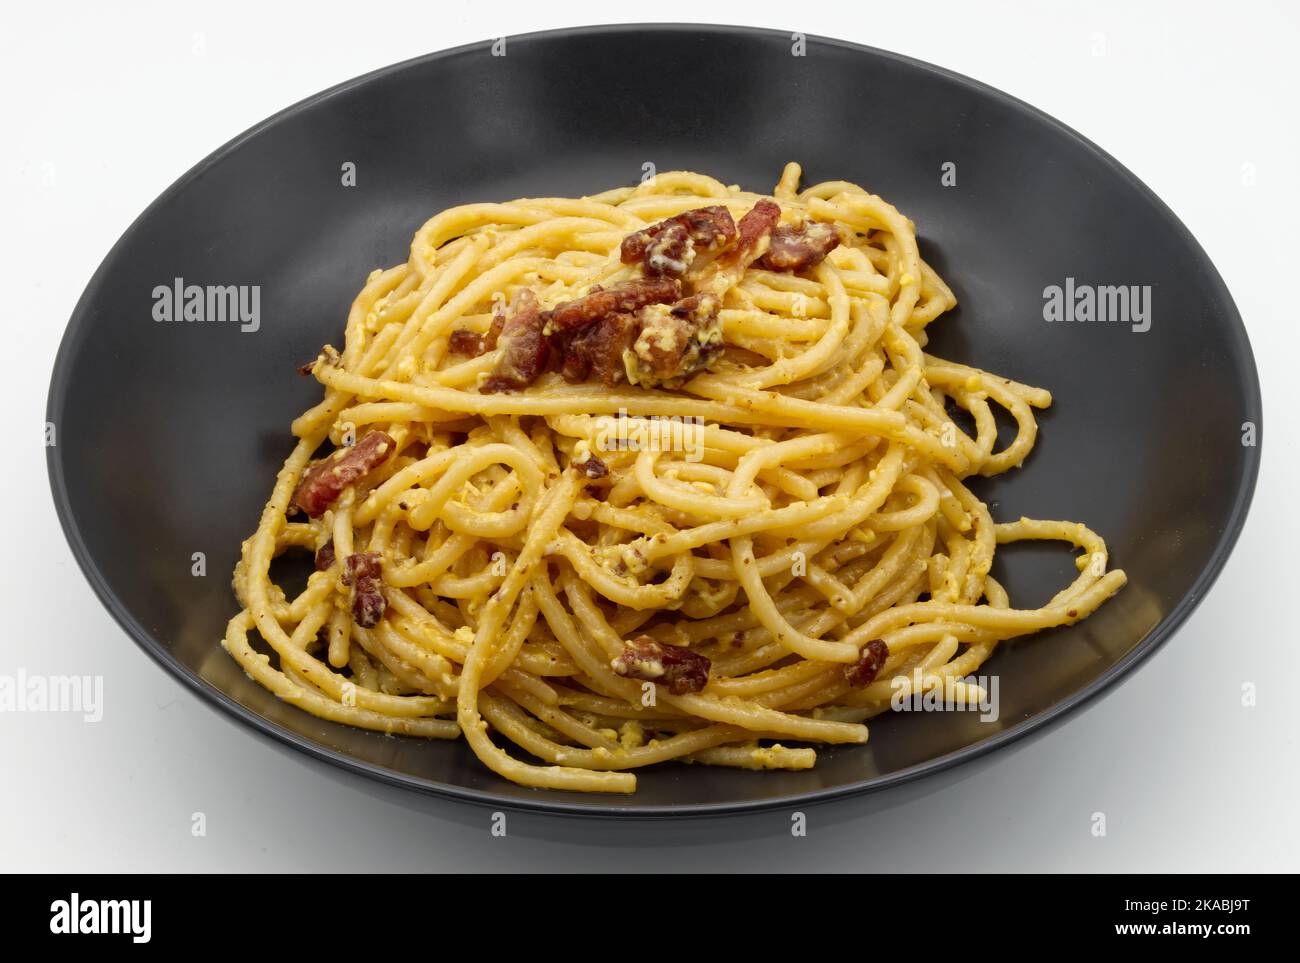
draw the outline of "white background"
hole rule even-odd
[[[1299,870],[1295,594],[1297,402],[1286,393],[1296,375],[1297,174],[1300,7],[1294,4],[974,3],[655,3],[317,2],[300,6],[227,1],[209,4],[17,4],[7,7],[0,45],[0,191],[6,446],[0,459],[7,536],[0,557],[0,673],[102,674],[106,716],[98,725],[57,714],[0,713],[0,870],[469,870],[510,868],[972,870]],[[977,78],[1044,109],[1107,149],[1154,189],[1199,238],[1223,275],[1246,320],[1264,385],[1264,466],[1249,523],[1217,586],[1177,637],[1113,694],[1054,732],[955,779],[922,782],[906,793],[812,809],[807,838],[791,839],[787,813],[682,826],[610,827],[528,815],[511,816],[507,838],[492,838],[485,811],[368,785],[269,745],[197,701],[138,652],[91,595],[64,542],[51,505],[40,433],[52,360],[74,302],[100,260],[138,212],[192,164],[263,117],[343,79],[426,52],[504,34],[610,20],[621,18],[745,23],[840,37],[908,54]],[[191,813],[206,813],[207,837],[191,836]],[[1258,706],[1241,707],[1242,683],[1258,686]],[[1094,811],[1107,813],[1108,835],[1089,833]]]

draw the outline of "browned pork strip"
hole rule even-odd
[[[521,289],[512,300],[508,313],[500,329],[496,344],[500,351],[493,370],[481,388],[486,393],[524,387],[532,383],[545,368],[550,354],[550,344],[543,330],[546,322],[535,295],[529,289]]]
[[[620,676],[663,684],[674,696],[701,691],[707,683],[711,664],[709,659],[684,647],[663,645],[645,634],[624,643],[624,650],[611,661],[612,668]]]
[[[392,438],[383,431],[371,431],[352,446],[338,449],[305,472],[290,503],[302,510],[310,517],[318,517],[336,501],[343,489],[372,470],[392,455],[396,447]]]
[[[701,276],[695,280],[694,289],[696,293],[710,293],[720,297],[741,281],[746,270],[755,260],[762,257],[767,251],[772,231],[779,222],[781,211],[779,205],[769,199],[760,199],[751,210],[742,217],[737,227],[738,238],[701,272]]]
[[[772,271],[785,272],[799,272],[807,270],[819,264],[841,241],[833,225],[811,222],[799,227],[780,225],[773,230],[769,247],[765,255],[756,262],[756,266]]]
[[[735,247],[728,251],[726,255],[727,259],[747,266],[764,253],[762,247],[764,242],[773,232],[780,220],[781,208],[774,202],[765,198],[759,200],[752,209],[743,216],[738,226],[738,239]]]
[[[569,381],[578,382],[596,379],[607,385],[613,385],[625,379],[624,352],[631,346],[637,335],[637,323],[633,314],[617,313],[605,317],[578,331],[563,339],[561,353],[563,359],[562,374]]]
[[[476,357],[488,350],[485,343],[485,336],[466,329],[454,329],[448,337],[448,349],[451,354]]]
[[[623,282],[607,288],[598,287],[579,299],[559,304],[545,315],[549,332],[565,332],[584,327],[609,315],[619,313],[631,313],[646,305],[676,301],[681,295],[681,281],[669,278],[646,278]]]
[[[314,560],[314,567],[316,571],[325,571],[331,568],[334,564],[336,560],[334,547],[332,539],[329,540],[316,552]]]
[[[653,305],[642,309],[637,316],[639,329],[633,348],[636,364],[636,382],[643,385],[674,384],[710,364],[722,353],[724,346],[720,327],[717,320],[721,301],[717,296],[705,293],[683,299],[672,305]]]
[[[624,237],[620,251],[621,261],[629,264],[642,263],[646,277],[668,276],[677,277],[684,275],[699,254],[721,250],[737,236],[736,226],[728,210],[722,206],[713,206],[684,212]]]
[[[475,357],[496,349],[508,311],[499,310],[494,313],[493,321],[487,332],[481,334],[465,329],[454,329],[448,337],[448,349],[450,353]]]
[[[343,584],[352,586],[351,613],[357,625],[367,628],[375,626],[383,616],[387,605],[382,589],[381,556],[376,552],[353,553],[346,558],[342,578]]]
[[[874,639],[865,644],[858,661],[844,667],[844,674],[851,686],[862,687],[874,681],[880,671],[884,666],[890,654],[886,643],[879,639]]]
[[[582,471],[586,477],[593,480],[603,478],[609,475],[609,471],[608,466],[601,459],[594,455],[589,455],[587,461],[577,464],[576,467]]]

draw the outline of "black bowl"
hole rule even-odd
[[[499,57],[487,41],[387,68],[303,101],[233,140],[180,179],[133,224],[99,268],[74,312],[55,365],[48,408],[57,443],[48,450],[53,497],[73,552],[98,596],[141,648],[195,692],[248,725],[319,758],[401,786],[492,805],[586,814],[693,815],[802,804],[897,783],[974,758],[1060,718],[1126,674],[1167,639],[1209,589],[1242,527],[1256,478],[1261,404],[1254,362],[1238,312],[1213,265],[1179,220],[1135,177],[1093,144],[1033,108],[969,79],[897,55],[811,37],[801,57],[792,35],[744,28],[658,25],[590,28],[512,37]],[[1003,646],[982,672],[999,676],[1001,713],[995,724],[966,713],[891,714],[874,724],[870,745],[823,750],[813,771],[756,773],[676,765],[643,772],[635,797],[584,796],[531,790],[502,781],[478,763],[465,746],[377,735],[321,721],[280,702],[246,678],[217,644],[234,606],[227,577],[291,445],[287,423],[319,398],[320,387],[293,369],[339,335],[349,302],[371,268],[405,261],[412,232],[433,212],[456,203],[545,195],[576,196],[636,181],[646,169],[691,169],[767,191],[790,159],[804,164],[805,180],[851,179],[882,195],[916,221],[926,257],[955,288],[961,308],[935,325],[934,351],[1054,391],[1037,448],[1022,470],[979,486],[998,518],[1059,517],[1083,520],[1105,537],[1131,584],[1086,622]],[[178,278],[197,285],[260,285],[260,329],[244,332],[237,321],[154,321],[154,289]],[[1044,288],[1075,283],[1149,287],[1150,330],[1115,321],[1044,321]],[[996,568],[1018,604],[1039,604],[1073,575],[1071,552],[1008,547]],[[343,186],[342,165],[355,164],[356,186]],[[207,575],[192,574],[202,552]]]

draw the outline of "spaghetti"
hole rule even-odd
[[[1073,521],[995,521],[964,480],[1020,466],[1037,437],[1033,410],[1050,405],[1050,393],[925,353],[928,324],[956,303],[949,287],[919,256],[913,224],[880,197],[838,180],[799,190],[800,167],[789,164],[770,198],[683,171],[589,197],[472,204],[443,211],[417,231],[407,263],[371,274],[349,313],[342,351],[327,346],[307,369],[326,388],[323,400],[292,423],[297,441],[234,573],[241,606],[223,643],[249,676],[284,700],[324,719],[387,733],[466,740],[496,773],[529,787],[631,793],[637,768],[671,760],[756,769],[812,767],[816,745],[865,743],[868,720],[901,695],[935,692],[958,702],[981,695],[969,677],[1003,640],[1084,618],[1125,584],[1099,536]],[[996,545],[1028,539],[1062,540],[1079,550],[1077,578],[1039,609],[1016,609],[990,571]],[[293,599],[271,580],[271,560],[287,550],[315,551],[317,570]],[[1015,439],[999,449],[996,407],[1016,421]]]

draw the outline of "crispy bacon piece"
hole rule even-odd
[[[343,489],[378,466],[394,453],[396,446],[392,438],[383,431],[371,431],[350,447],[340,448],[305,472],[295,492],[291,504],[302,510],[310,517],[318,517],[336,501]]]
[[[605,317],[569,335],[556,335],[561,344],[560,351],[563,360],[562,375],[571,382],[585,381],[593,377],[607,385],[613,385],[625,379],[624,353],[636,339],[638,329],[635,317],[627,313],[616,313]]]
[[[684,212],[629,235],[622,242],[620,256],[623,263],[642,263],[646,277],[670,276],[679,277],[686,273],[694,259],[702,252],[719,251],[737,236],[736,226],[727,208],[719,205]]]
[[[702,690],[707,684],[711,663],[709,659],[684,647],[663,645],[645,634],[624,643],[623,652],[611,661],[611,667],[619,676],[655,682],[666,686],[674,696]]]
[[[764,254],[763,242],[772,234],[780,219],[781,209],[774,201],[763,198],[758,201],[753,208],[742,217],[738,225],[738,239],[734,248],[727,252],[728,260],[743,264],[747,267],[752,261]]]
[[[632,313],[649,304],[673,302],[681,296],[681,282],[671,278],[646,278],[623,282],[607,288],[596,287],[588,294],[576,300],[562,303],[546,313],[547,330],[551,332],[567,332],[582,328],[610,315],[620,313]]]
[[[515,388],[522,388],[532,383],[545,368],[550,354],[550,344],[543,331],[546,321],[535,296],[529,289],[521,289],[512,300],[509,312],[502,324],[495,344],[501,349],[494,369],[481,388],[482,393],[490,393]]]
[[[313,375],[316,365],[322,363],[332,366],[338,366],[341,362],[341,356],[337,349],[327,344],[322,347],[321,353],[311,360],[302,364],[296,369],[299,375],[305,377]]]
[[[354,621],[360,626],[369,629],[378,623],[386,610],[387,602],[382,590],[381,555],[376,552],[353,553],[346,558],[342,578],[343,583],[352,587],[351,611]]]
[[[477,357],[485,352],[484,336],[466,329],[454,329],[448,337],[448,349],[450,353],[472,357]]]
[[[493,321],[487,332],[481,334],[465,329],[454,329],[448,337],[448,348],[450,353],[477,357],[489,351],[495,350],[506,319],[507,311],[497,310],[494,314]]]
[[[773,230],[769,247],[766,253],[756,261],[756,266],[772,271],[785,272],[799,272],[807,270],[819,264],[841,241],[833,225],[815,222],[811,222],[799,227],[780,225]]]
[[[333,544],[332,539],[324,544],[315,554],[314,565],[316,571],[325,571],[332,567],[336,561],[336,557]]]
[[[344,569],[342,576],[343,584],[351,586],[360,578],[379,578],[381,574],[381,557],[378,552],[351,553],[345,560]]]
[[[705,270],[695,284],[694,288],[697,293],[708,292],[720,297],[741,280],[747,267],[766,253],[770,242],[770,235],[779,222],[781,211],[780,207],[773,201],[763,198],[756,202],[755,206],[742,217],[737,227],[738,236],[736,242],[723,251]]]
[[[885,664],[890,654],[886,643],[879,639],[873,639],[865,645],[857,662],[844,666],[845,677],[852,686],[863,687],[873,682]]]
[[[677,382],[712,363],[723,351],[724,345],[717,319],[720,301],[716,295],[706,293],[690,296],[670,306],[648,306],[638,313],[639,333],[633,345],[633,353],[636,359],[636,379],[638,384],[651,385]]]
[[[577,464],[576,467],[583,472],[588,479],[598,479],[606,477],[609,471],[608,467],[601,459],[594,455],[589,455],[587,461]]]
[[[644,276],[649,277],[680,277],[684,275],[695,259],[695,244],[688,229],[681,224],[674,223],[668,225],[645,244],[642,261]]]

